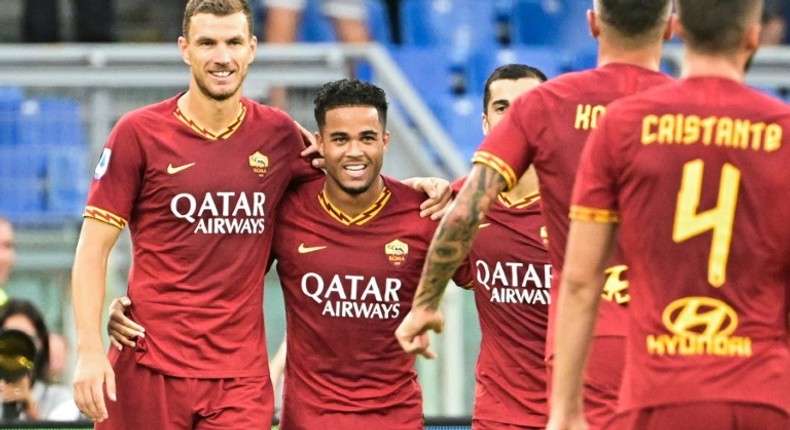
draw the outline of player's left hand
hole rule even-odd
[[[438,220],[442,218],[452,198],[452,191],[449,181],[440,178],[430,177],[417,177],[404,180],[403,183],[417,190],[422,191],[429,196],[420,206],[420,217],[429,217],[433,220]]]
[[[395,334],[401,347],[408,353],[413,355],[420,354],[428,359],[434,359],[438,356],[430,348],[430,340],[428,331],[433,330],[437,333],[443,332],[444,318],[441,310],[429,310],[425,308],[412,309],[406,316],[397,329]]]
[[[303,157],[310,159],[313,167],[321,169],[324,168],[325,163],[324,158],[320,156],[315,138],[313,134],[296,121],[294,121],[299,129],[306,148],[299,154]]]

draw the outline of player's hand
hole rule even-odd
[[[145,337],[145,329],[126,316],[126,309],[131,305],[131,301],[128,297],[125,296],[112,300],[109,310],[109,319],[107,325],[107,331],[109,335],[112,346],[121,351],[125,345],[134,348],[137,344],[132,340],[136,337]]]
[[[73,382],[75,403],[85,416],[95,422],[100,422],[108,418],[108,414],[104,399],[104,387],[110,400],[115,401],[116,397],[115,379],[114,372],[106,356],[102,350],[96,350],[79,354]]]
[[[433,220],[438,220],[442,218],[452,198],[452,190],[449,181],[440,178],[430,177],[415,177],[403,181],[403,183],[410,186],[415,189],[425,193],[429,196],[420,206],[420,217],[429,217]]]
[[[428,310],[424,308],[421,309],[412,309],[406,316],[397,329],[395,334],[401,347],[408,353],[413,355],[420,354],[428,359],[434,359],[438,356],[430,348],[430,340],[428,331],[433,330],[437,333],[443,332],[444,318],[440,310]]]
[[[306,148],[299,154],[304,158],[311,159],[311,163],[313,167],[321,169],[325,167],[325,162],[324,158],[320,156],[315,138],[313,134],[296,121],[294,121],[299,129]]]

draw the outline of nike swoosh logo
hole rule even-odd
[[[479,229],[481,229],[487,227],[491,225],[491,223],[484,223],[479,225]]]
[[[191,167],[195,165],[196,163],[194,162],[192,163],[186,164],[181,166],[175,167],[171,164],[168,165],[167,169],[167,173],[172,175],[178,173]]]
[[[303,243],[299,244],[298,252],[301,254],[309,253],[325,249],[328,246],[325,246],[305,247]]]

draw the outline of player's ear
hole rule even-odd
[[[386,151],[388,147],[390,140],[390,132],[387,130],[384,131],[383,140],[383,147],[384,151]]]
[[[681,39],[685,40],[685,31],[680,21],[680,19],[678,19],[676,15],[672,15],[675,16],[675,19],[671,20],[672,30],[673,34],[677,35]]]
[[[318,149],[319,154],[323,157],[324,157],[324,141],[322,136],[320,130],[316,132],[315,131],[315,135],[316,145]]]
[[[587,19],[588,27],[593,38],[597,39],[600,34],[600,26],[598,20],[598,16],[594,10],[588,9],[587,12]]]
[[[178,41],[178,46],[183,60],[187,65],[191,65],[191,60],[189,57],[188,50],[187,52],[188,43],[187,39],[183,36],[179,36]]]
[[[257,51],[258,41],[256,36],[254,35],[253,34],[250,40],[250,49],[251,51],[249,60],[247,64],[251,64],[254,60]]]
[[[488,134],[490,130],[490,124],[485,113],[481,114],[482,119],[482,123],[481,125],[484,136]]]
[[[663,40],[667,41],[671,39],[672,38],[674,33],[675,23],[677,20],[677,15],[673,13],[669,15],[669,17],[663,38]]]
[[[750,52],[756,51],[759,46],[760,40],[760,36],[762,29],[761,24],[757,23],[753,23],[748,26],[746,30],[744,39],[745,49]]]

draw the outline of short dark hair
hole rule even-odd
[[[314,116],[319,129],[323,129],[326,122],[326,112],[332,109],[340,107],[359,106],[373,106],[377,111],[381,124],[386,127],[387,109],[388,105],[385,92],[377,86],[372,84],[355,79],[343,79],[326,83],[320,88],[314,101]]]
[[[666,25],[669,17],[668,13],[671,7],[671,0],[595,0],[598,6],[598,15],[601,21],[605,23],[626,38],[637,38],[648,35]]]
[[[690,47],[705,52],[711,53],[728,51],[737,48],[750,22],[758,23],[761,17],[763,5],[763,0],[678,0],[678,16],[685,33],[686,42]]]
[[[34,380],[38,381],[49,382],[50,353],[49,334],[46,324],[42,315],[35,305],[29,301],[21,299],[9,299],[0,309],[0,327],[4,326],[7,320],[14,315],[23,315],[32,323],[36,331],[36,336],[41,345],[40,350],[36,350],[36,356],[34,374]]]
[[[490,86],[494,81],[503,80],[516,80],[526,78],[533,78],[538,80],[543,83],[548,79],[544,73],[538,68],[522,64],[517,64],[513,63],[500,66],[495,69],[488,77],[484,85],[483,112],[486,112],[487,107],[491,97]]]
[[[254,24],[253,13],[250,5],[247,0],[189,0],[185,7],[182,24],[182,36],[188,38],[191,21],[192,17],[201,13],[205,13],[221,17],[231,15],[239,12],[243,12],[248,22],[249,35],[254,36]]]

